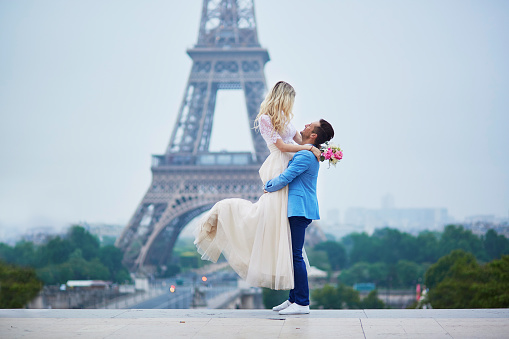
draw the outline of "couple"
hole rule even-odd
[[[319,219],[319,215],[316,191],[317,178],[321,153],[319,146],[334,137],[333,127],[323,119],[309,124],[299,133],[291,123],[295,92],[292,86],[285,82],[281,81],[274,85],[260,106],[260,112],[255,121],[255,127],[259,129],[271,153],[260,168],[259,172],[265,192],[256,203],[241,199],[226,199],[218,202],[201,219],[195,233],[195,244],[203,259],[216,262],[222,252],[231,266],[249,285],[281,290],[290,290],[289,299],[282,304],[272,309],[282,314],[298,314],[309,313],[309,294],[306,265],[302,253],[306,227],[314,220]]]

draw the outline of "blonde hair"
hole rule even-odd
[[[267,115],[270,117],[274,130],[279,133],[282,133],[287,125],[293,119],[293,106],[296,93],[293,87],[289,84],[283,81],[278,81],[268,93],[260,106],[260,111],[255,120],[254,125],[255,129],[259,128],[259,120],[262,115]]]

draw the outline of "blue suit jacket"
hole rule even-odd
[[[316,190],[319,166],[319,162],[312,152],[306,150],[297,152],[289,163],[288,167],[283,173],[267,182],[264,189],[269,192],[276,191],[289,184],[288,203],[288,217],[295,216],[303,216],[309,219],[316,220],[320,219]]]

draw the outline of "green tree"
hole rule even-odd
[[[391,278],[391,280],[394,280],[396,276],[393,267],[393,265],[389,265],[383,262],[379,262],[368,265],[368,272],[370,279],[365,281],[369,282],[373,282],[378,286],[386,286],[388,278]]]
[[[425,272],[422,270],[422,266],[414,262],[406,260],[400,260],[396,265],[396,271],[397,281],[395,285],[401,287],[408,287],[414,285],[419,281],[418,279],[423,276]]]
[[[81,226],[74,226],[69,229],[66,237],[53,237],[45,244],[37,246],[30,242],[23,241],[19,242],[13,247],[0,243],[0,258],[11,264],[36,268],[36,275],[46,284],[61,284],[74,279],[89,279],[110,280],[114,282],[122,282],[130,280],[129,273],[122,263],[123,254],[119,249],[111,245],[100,247],[98,239],[91,234]]]
[[[12,266],[0,261],[0,308],[21,308],[34,298],[35,298],[42,288],[42,282],[37,279],[34,269],[30,268]]]
[[[417,243],[415,237],[414,237],[407,233],[401,232],[398,229],[384,228],[375,231],[372,237],[378,239],[379,249],[379,253],[378,260],[389,264],[395,264],[402,259],[410,260],[414,261],[416,258],[416,253]]]
[[[343,308],[350,309],[358,309],[360,306],[360,299],[359,292],[355,290],[351,287],[343,284],[338,284],[337,289]]]
[[[352,288],[343,284],[338,284],[335,288],[331,285],[327,284],[322,288],[313,290],[311,294],[312,300],[312,308],[329,309],[357,309],[360,305],[360,297],[358,292]]]
[[[509,307],[509,255],[505,255],[500,259],[492,261],[484,266],[481,273],[478,277],[478,283],[474,284],[472,287],[474,294],[472,303],[475,307],[486,308],[505,308]]]
[[[377,285],[381,285],[385,286],[388,276],[390,272],[390,267],[386,264],[382,262],[372,263],[374,264],[363,262],[358,262],[348,269],[342,271],[338,278],[339,282],[352,286],[356,283],[368,282],[372,282]]]
[[[425,284],[428,288],[432,289],[445,279],[450,278],[463,267],[469,267],[474,270],[478,268],[478,264],[474,255],[463,250],[454,250],[449,254],[439,259],[437,263],[431,265],[425,274]]]
[[[45,285],[50,285],[61,284],[65,283],[69,280],[74,280],[74,273],[73,268],[68,262],[58,265],[50,265],[40,268],[36,270],[37,276],[40,280],[44,282]]]
[[[445,227],[439,242],[439,252],[441,256],[447,255],[449,253],[454,250],[459,249],[472,253],[477,258],[481,260],[485,260],[487,259],[481,239],[469,230],[465,230],[461,225],[449,225]]]
[[[328,261],[332,270],[336,270],[345,269],[347,261],[347,256],[345,247],[340,243],[333,241],[326,241],[316,245],[313,249],[316,251],[324,251],[327,255]]]
[[[14,255],[13,250],[13,248],[7,244],[3,243],[0,243],[0,260],[5,261],[3,262],[9,263],[13,262]]]
[[[191,251],[182,252],[179,259],[180,263],[181,268],[197,268],[202,266],[203,262],[199,253],[195,250]]]
[[[48,241],[45,245],[43,245],[38,249],[39,255],[39,263],[35,267],[42,267],[51,264],[60,264],[68,260],[70,255],[74,251],[73,244],[67,239],[63,239],[57,236]]]
[[[100,246],[99,240],[91,234],[84,228],[80,226],[76,225],[71,227],[68,233],[68,239],[74,249],[81,249],[83,258],[86,260],[89,260],[97,257]]]
[[[378,297],[378,292],[376,289],[372,291],[365,298],[360,301],[360,308],[367,309],[383,309],[386,307],[384,302],[380,299]]]
[[[430,288],[429,297],[429,301],[434,308],[505,308],[509,307],[509,256],[503,256],[501,259],[495,260],[482,266],[478,265],[473,255],[457,249],[450,254],[440,259],[436,266],[432,265],[428,271],[435,268],[435,272],[440,272],[438,282]],[[447,270],[445,274],[442,272]]]
[[[306,254],[307,254],[310,265],[319,268],[320,270],[329,271],[331,270],[331,266],[329,262],[329,259],[326,252],[325,251],[312,249],[313,250],[306,250]]]
[[[129,273],[122,263],[123,255],[122,251],[116,247],[112,245],[108,245],[100,248],[99,255],[100,262],[107,268],[110,273],[110,279],[115,282],[122,283],[130,279]]]
[[[56,265],[49,265],[37,270],[37,275],[44,283],[49,285],[54,284],[61,284],[65,283],[69,280],[113,280],[111,273],[107,267],[101,263],[100,258],[95,258],[89,261],[85,260],[82,254],[82,250],[77,248],[70,256],[66,262]]]
[[[337,288],[331,285],[327,284],[323,288],[315,289],[311,292],[311,296],[312,300],[311,306],[312,308],[335,309],[342,309],[342,301],[338,294]]]
[[[483,238],[484,249],[489,260],[500,258],[502,255],[509,254],[509,240],[502,235],[498,235],[493,229],[488,230]]]
[[[474,291],[473,288],[477,281],[481,271],[474,255],[461,250],[455,250],[449,254],[443,257],[435,264],[431,265],[426,274],[425,281],[427,286],[430,290],[428,295],[431,305],[435,308],[468,308],[472,307],[472,300]]]
[[[32,242],[28,242],[24,240],[17,243],[13,249],[11,261],[10,263],[20,266],[27,267],[34,266],[34,262],[37,258],[36,253],[36,248]]]
[[[110,273],[106,267],[102,264],[98,258],[95,258],[90,261],[84,260],[81,249],[76,249],[71,255],[68,261],[62,265],[64,269],[67,269],[67,265],[71,267],[73,272],[73,279],[83,280],[109,280],[110,276]]]
[[[421,263],[434,263],[440,258],[439,249],[439,236],[434,232],[426,231],[422,231],[417,237],[416,242],[416,246],[414,249],[416,252],[416,262]]]
[[[371,279],[369,275],[369,264],[365,262],[360,262],[355,264],[347,270],[342,270],[338,278],[338,282],[341,283],[352,286],[353,284],[361,282],[371,282]]]
[[[349,263],[352,265],[358,262],[376,262],[380,260],[380,253],[383,249],[381,248],[379,239],[370,237],[367,233],[353,233],[343,238],[343,242],[346,248],[351,248],[348,252]]]
[[[110,272],[107,267],[104,266],[99,259],[100,258],[95,258],[88,262],[87,261],[86,269],[85,273],[82,279],[103,280],[113,280],[112,276]]]
[[[416,261],[420,259],[419,248],[419,242],[417,238],[407,233],[394,229],[388,228],[376,229],[372,236],[365,233],[353,233],[347,236],[342,239],[342,245],[347,249],[348,257],[345,261],[352,265],[359,262],[365,262],[370,263],[383,262],[387,264],[394,265],[400,260]],[[434,238],[426,238],[429,241]]]

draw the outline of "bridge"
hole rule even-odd
[[[79,289],[62,291],[58,289],[44,290],[32,301],[25,307],[29,309],[190,309],[194,308],[221,309],[259,309],[263,308],[261,292],[261,288],[254,288],[247,285],[232,271],[222,272],[208,272],[209,279],[207,284],[188,278],[173,278],[172,280],[162,279],[146,285],[146,290],[135,290],[133,284],[131,293],[119,293],[110,289],[100,290],[83,290]],[[171,293],[169,289],[172,283],[174,287]],[[180,284],[176,284],[176,279],[181,280]],[[213,266],[220,266],[220,263]]]

